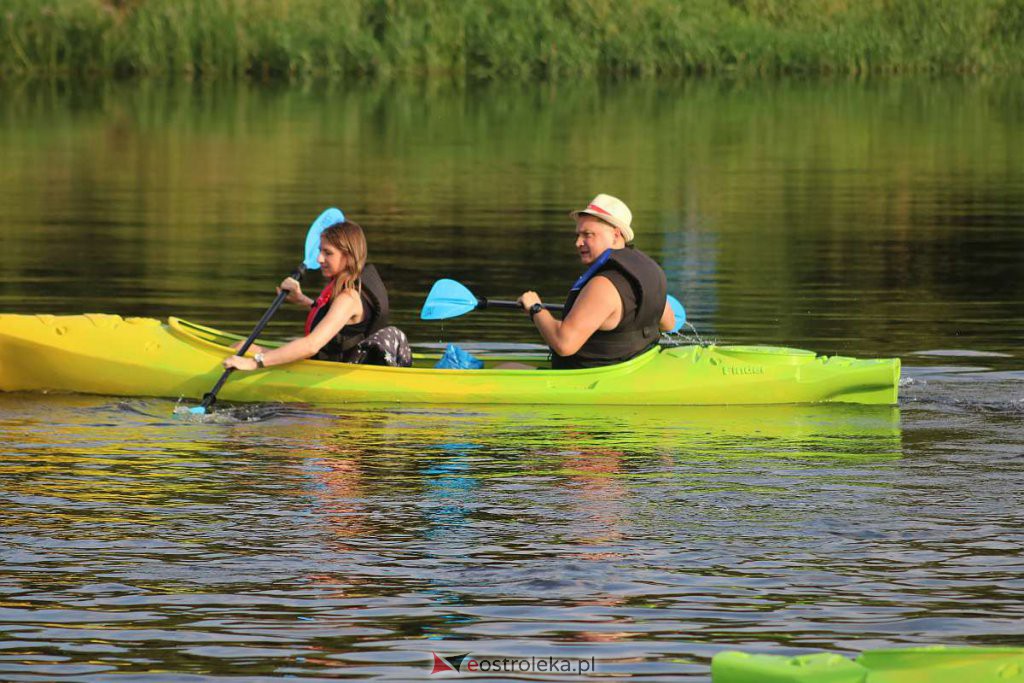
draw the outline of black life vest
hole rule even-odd
[[[656,346],[661,334],[659,324],[665,308],[667,293],[667,280],[663,270],[654,260],[638,249],[608,249],[573,286],[566,300],[562,320],[566,318],[584,286],[593,276],[600,275],[609,279],[616,288],[622,300],[622,316],[619,324],[612,330],[595,332],[574,355],[566,356],[552,355],[552,367],[556,369],[572,369],[604,366],[626,361]]]
[[[358,344],[369,336],[388,325],[389,303],[387,289],[373,264],[366,264],[359,278],[361,286],[360,293],[363,307],[364,319],[359,323],[346,325],[313,357],[316,359],[346,362]],[[321,322],[328,312],[330,299],[330,289],[334,283],[329,283],[327,287],[314,303],[309,315],[308,330],[312,330]]]

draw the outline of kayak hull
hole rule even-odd
[[[715,654],[712,661],[712,683],[1003,683],[1008,680],[1020,680],[1024,665],[1024,648],[1004,647],[963,647],[927,646],[914,648],[868,651],[851,660],[836,654],[823,653],[792,657],[752,654],[732,651]]]
[[[478,404],[701,405],[814,403],[831,402],[888,405],[896,403],[900,360],[817,356],[812,352],[774,347],[691,346],[658,348],[623,364],[594,369],[576,370],[524,369],[438,370],[430,367],[392,368],[308,360],[258,371],[234,373],[218,395],[222,400],[333,403],[387,402],[392,403]],[[149,396],[198,399],[211,388],[222,372],[221,361],[232,352],[227,346],[240,337],[174,318],[165,321],[100,314],[63,316],[2,314],[0,318],[0,391],[59,391],[124,396]]]

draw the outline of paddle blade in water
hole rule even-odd
[[[684,308],[680,301],[670,294],[666,297],[675,317],[675,326],[669,331],[675,333],[679,331],[686,322],[686,313]]]
[[[421,320],[439,320],[457,317],[474,310],[478,307],[479,302],[469,289],[457,281],[449,279],[442,279],[435,282],[428,295],[421,310]]]
[[[207,413],[207,409],[201,405],[199,406],[192,407],[188,409],[188,413],[199,415],[204,415]]]
[[[337,223],[346,221],[342,210],[332,207],[324,211],[311,225],[306,239],[304,264],[307,270],[316,270],[320,268],[318,261],[321,233],[327,228]]]

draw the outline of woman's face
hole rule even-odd
[[[590,264],[608,249],[616,245],[619,232],[616,228],[595,217],[585,214],[580,214],[577,220],[576,238],[575,245],[580,256],[582,263],[586,265]]]
[[[320,265],[324,278],[334,278],[345,269],[347,262],[347,257],[345,253],[335,247],[325,240],[322,239],[319,253],[317,261]]]

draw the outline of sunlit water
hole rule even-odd
[[[706,680],[710,655],[723,649],[784,653],[919,644],[1024,644],[1021,486],[1024,402],[1020,341],[1024,335],[1024,111],[1019,83],[895,81],[863,83],[699,83],[454,89],[443,86],[306,86],[287,89],[141,85],[70,91],[48,86],[8,87],[0,101],[0,311],[175,315],[244,333],[269,304],[275,283],[299,261],[307,224],[327,205],[338,205],[367,227],[372,257],[391,285],[395,319],[416,342],[535,343],[526,317],[483,312],[439,325],[416,318],[425,293],[437,277],[457,277],[482,295],[510,299],[528,287],[557,302],[578,272],[567,213],[600,190],[619,194],[634,207],[639,245],[661,261],[702,337],[736,343],[774,343],[863,356],[900,356],[904,365],[899,407],[662,408],[228,405],[200,420],[171,400],[0,393],[0,680],[150,681],[277,677],[429,679],[434,651],[442,655],[594,657],[599,675]],[[302,312],[282,311],[270,328],[282,337],[298,333]]]

